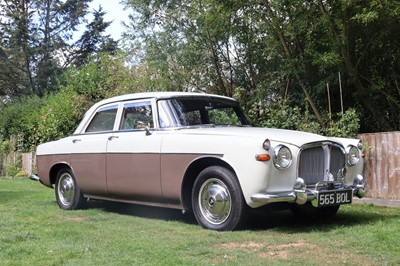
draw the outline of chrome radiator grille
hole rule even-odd
[[[330,143],[319,143],[311,145],[302,147],[299,157],[298,172],[298,176],[304,179],[305,183],[308,185],[313,185],[319,182],[324,181],[337,181],[338,177],[338,173],[345,167],[345,153],[342,147],[336,144]]]

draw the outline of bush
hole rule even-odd
[[[46,103],[41,109],[37,115],[33,132],[27,140],[31,146],[35,146],[41,143],[58,139],[70,135],[83,115],[87,108],[87,102],[84,97],[71,90],[63,90],[55,94],[48,95],[46,98]]]
[[[0,132],[2,139],[9,139],[13,135],[17,135],[21,134],[25,137],[31,136],[35,128],[38,114],[44,104],[44,100],[36,96],[29,97],[23,97],[18,99],[14,99],[3,106],[3,107],[0,111]],[[24,149],[29,149],[29,144],[24,141]]]
[[[326,128],[325,134],[330,136],[341,137],[356,137],[360,127],[360,120],[355,109],[350,108],[344,113],[338,113],[337,116],[337,120],[332,122],[329,127]]]
[[[24,170],[19,170],[15,175],[14,177],[28,177],[28,173]]]
[[[257,122],[258,126],[263,127],[275,128],[290,129],[295,130],[301,118],[300,108],[296,107],[291,107],[285,103],[287,102],[282,101],[272,105],[258,109]]]
[[[0,144],[0,154],[4,154],[5,155],[9,153],[10,151],[10,142],[7,140],[3,141]]]
[[[19,168],[15,165],[12,164],[8,166],[7,169],[6,176],[11,177],[15,177],[19,171]]]
[[[264,107],[260,107],[259,104],[253,104],[252,112],[250,110],[250,116],[253,120],[256,126],[262,127],[277,128],[303,131],[322,135],[338,137],[346,137],[353,138],[357,136],[360,125],[360,120],[355,109],[349,109],[343,113],[338,113],[332,122],[322,125],[319,123],[314,115],[310,114],[308,110],[303,111],[298,107],[292,107],[285,101],[279,101],[281,102],[271,103]],[[324,117],[328,117],[327,113]],[[330,119],[326,119],[327,122]]]
[[[118,58],[116,57],[112,58],[105,54],[100,56],[99,60],[89,62],[80,68],[70,67],[62,77],[61,76],[59,87],[61,89],[71,90],[80,95],[82,95],[92,103],[96,102],[102,99],[117,95],[140,91],[140,89],[134,87],[134,80],[129,68],[124,65],[123,58]]]

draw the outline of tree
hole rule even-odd
[[[370,1],[366,2],[356,1],[335,1],[330,4],[320,0],[318,4],[322,14],[325,17],[332,41],[338,43],[336,52],[341,56],[344,72],[349,77],[347,86],[353,90],[349,96],[360,104],[363,114],[364,130],[396,130],[399,125],[400,92],[398,83],[400,66],[400,56],[398,48],[400,44],[400,3],[396,1]]]
[[[91,0],[0,0],[0,63],[4,70],[0,72],[0,82],[7,86],[0,92],[4,95],[9,95],[23,93],[32,93],[42,96],[47,92],[57,90],[55,81],[58,75],[78,57],[80,61],[78,64],[82,64],[90,54],[100,51],[115,52],[118,45],[108,36],[104,36],[104,32],[110,23],[103,21],[104,11],[94,11],[94,20],[90,22],[84,34],[76,44],[72,40],[74,34],[78,31],[78,26],[87,22],[85,17],[88,13],[88,4]]]
[[[28,33],[30,30],[29,22],[34,14],[30,11],[31,5],[30,0],[16,1],[15,2],[4,0],[0,2],[0,17],[1,21],[0,28],[0,43],[1,55],[0,59],[1,69],[2,69],[0,79],[2,86],[0,92],[4,95],[24,93],[33,89],[33,82],[31,72],[31,59],[29,45],[31,39]]]
[[[106,29],[111,23],[104,21],[104,16],[105,14],[100,5],[99,10],[94,10],[92,14],[94,18],[86,27],[85,31],[75,45],[78,47],[74,57],[70,57],[74,65],[81,66],[87,62],[93,54],[98,53],[105,52],[111,54],[115,54],[117,50],[118,46],[118,42],[113,40],[109,35],[103,35]]]
[[[400,2],[385,0],[374,1],[340,0],[329,1],[247,0],[199,0],[195,1],[157,0],[125,0],[125,6],[134,10],[127,36],[138,43],[137,47],[142,47],[141,57],[152,73],[159,73],[152,78],[162,78],[169,87],[178,90],[194,90],[207,91],[230,96],[234,94],[242,100],[247,108],[272,105],[283,100],[292,107],[299,107],[305,110],[310,107],[317,122],[323,127],[329,127],[328,98],[332,99],[332,113],[343,112],[341,98],[345,109],[353,108],[359,111],[363,131],[394,130],[399,127],[400,92],[398,83],[400,72],[399,48],[400,37],[399,20]],[[330,95],[326,92],[328,83],[330,88]]]

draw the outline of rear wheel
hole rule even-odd
[[[56,180],[55,189],[55,194],[57,202],[60,208],[67,210],[73,210],[78,209],[83,207],[85,200],[77,184],[74,176],[71,170],[67,168],[63,168],[58,172]]]
[[[217,166],[213,166],[205,169],[199,174],[194,184],[192,195],[192,206],[195,217],[199,224],[204,228],[221,231],[238,229],[243,226],[247,218],[247,211],[248,207],[244,200],[239,183],[235,175],[229,170],[223,167]]]

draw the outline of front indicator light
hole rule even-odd
[[[260,154],[256,155],[256,160],[259,161],[269,161],[271,157],[270,156],[269,154]]]

